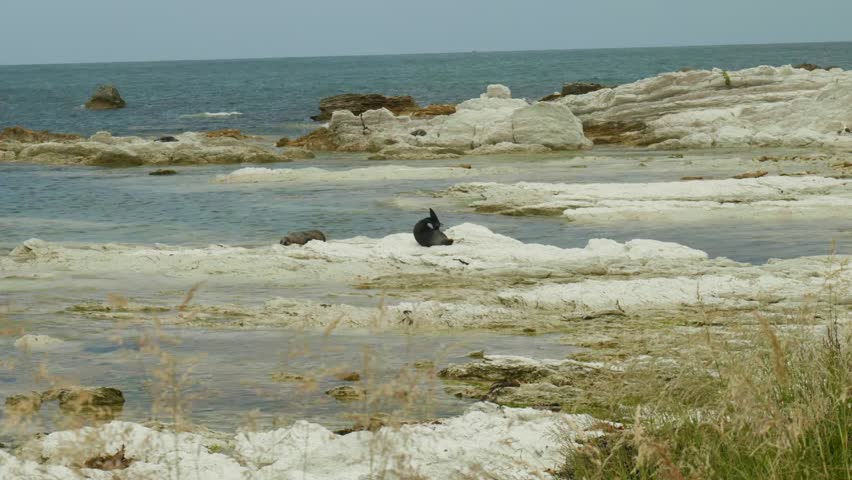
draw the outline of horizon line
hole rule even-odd
[[[222,62],[254,60],[316,59],[403,56],[424,56],[458,54],[488,54],[534,52],[582,51],[611,50],[658,49],[683,48],[720,47],[755,46],[811,45],[852,43],[852,40],[834,40],[826,41],[785,42],[771,43],[734,43],[679,45],[664,45],[617,47],[561,48],[528,49],[518,50],[464,50],[440,52],[383,53],[311,55],[243,57],[221,58],[164,59],[152,60],[62,62],[5,64],[0,62],[0,67],[58,66],[63,65],[90,65],[113,64],[146,63],[191,62]]]

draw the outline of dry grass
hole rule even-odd
[[[598,385],[600,398],[608,398],[608,418],[617,418],[629,425],[624,431],[615,431],[568,452],[562,479],[852,479],[852,329],[837,303],[838,295],[848,295],[849,287],[835,282],[846,265],[832,263],[825,274],[825,287],[813,299],[826,307],[803,307],[789,325],[774,325],[756,313],[755,328],[731,343],[708,333],[703,343],[687,349],[699,354],[679,357],[677,372],[646,366],[629,371],[630,381]]]

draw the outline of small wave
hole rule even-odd
[[[233,112],[207,112],[191,114],[180,115],[180,118],[227,118],[237,116],[242,116],[244,113],[235,111]]]

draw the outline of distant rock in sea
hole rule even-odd
[[[69,165],[120,167],[147,165],[161,166],[174,165],[283,162],[314,158],[312,152],[299,148],[287,148],[277,152],[272,147],[266,148],[238,130],[225,130],[205,132],[191,132],[155,139],[136,137],[115,137],[107,132],[99,132],[86,139],[43,132],[34,132],[21,128],[12,132],[0,131],[0,161]]]
[[[118,89],[112,85],[101,85],[96,90],[89,100],[84,106],[88,109],[95,110],[116,109],[125,107],[126,103],[119,93]]]
[[[367,111],[385,108],[396,114],[400,114],[420,110],[419,106],[411,96],[402,96],[388,97],[378,94],[352,94],[350,93],[328,97],[321,99],[319,107],[321,114],[310,117],[316,121],[325,121],[332,118],[332,114],[336,111],[350,111],[355,115],[359,115]]]
[[[453,114],[419,117],[399,115],[384,107],[357,114],[346,110],[335,111],[328,126],[291,142],[290,146],[301,146],[309,149],[354,152],[372,152],[375,159],[454,158],[482,146],[506,143],[530,146],[535,150],[545,149],[568,150],[590,147],[591,143],[584,137],[581,124],[569,108],[553,103],[541,103],[530,105],[526,100],[512,98],[510,89],[504,85],[489,85],[481,96],[452,107]]]
[[[556,92],[539,100],[542,101],[554,101],[566,96],[581,95],[608,88],[615,88],[600,84],[588,82],[574,82],[572,83],[567,83],[563,85],[561,92]]]
[[[0,142],[13,141],[23,143],[33,143],[80,140],[81,136],[73,134],[54,133],[47,131],[35,131],[27,129],[21,126],[15,126],[3,129],[0,133]]]

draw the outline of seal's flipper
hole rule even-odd
[[[436,223],[440,223],[436,214],[433,209],[430,208],[429,210],[430,214],[430,219],[434,221]]]

